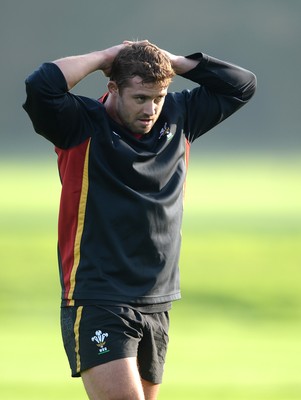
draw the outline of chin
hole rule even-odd
[[[151,131],[154,125],[153,123],[152,125],[144,129],[141,129],[141,134],[149,134]]]

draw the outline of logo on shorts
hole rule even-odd
[[[96,335],[91,338],[92,342],[96,342],[97,347],[99,348],[99,352],[98,353],[99,355],[102,354],[106,353],[110,351],[105,345],[106,345],[106,337],[107,339],[109,335],[108,333],[104,333],[100,330],[96,330],[95,334]]]

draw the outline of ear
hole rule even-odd
[[[109,81],[107,85],[109,93],[113,95],[119,94],[118,93],[118,87],[115,81]]]

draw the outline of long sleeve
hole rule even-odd
[[[255,92],[256,86],[256,77],[252,72],[240,67],[201,53],[197,53],[187,57],[200,61],[196,68],[182,75],[183,77],[199,84],[199,87],[189,91],[182,92],[185,96],[187,114],[186,115],[186,135],[189,141],[191,142],[201,135],[205,133],[224,120],[243,106],[249,101]]]
[[[55,145],[61,148],[67,148],[78,144],[84,141],[91,130],[91,119],[89,115],[95,108],[99,108],[100,104],[96,101],[82,96],[76,96],[68,92],[67,83],[60,69],[53,63],[44,63],[41,67],[26,79],[26,84],[27,100],[22,106],[28,114],[33,124],[35,131],[50,141]]]

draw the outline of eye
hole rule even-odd
[[[156,104],[160,104],[163,100],[165,96],[159,96],[154,100]]]
[[[136,96],[135,99],[138,103],[143,103],[145,100],[145,96]]]

